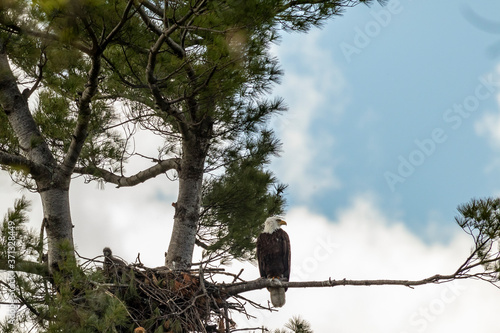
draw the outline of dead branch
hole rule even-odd
[[[222,287],[222,292],[227,294],[229,296],[233,296],[245,292],[271,287],[278,287],[299,288],[347,286],[367,286],[398,285],[413,288],[411,287],[434,283],[435,284],[449,282],[453,280],[459,279],[474,278],[489,281],[487,282],[495,283],[489,279],[490,275],[486,273],[470,274],[465,274],[461,273],[459,274],[443,275],[437,274],[427,278],[419,280],[393,280],[389,279],[367,280],[349,280],[345,279],[339,280],[330,279],[322,281],[287,282],[285,281],[265,279],[260,278],[255,280],[228,285]]]

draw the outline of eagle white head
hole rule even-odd
[[[279,216],[274,216],[267,218],[264,224],[264,233],[272,233],[281,227],[281,225],[287,225],[287,223]]]

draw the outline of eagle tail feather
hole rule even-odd
[[[285,288],[268,288],[270,292],[271,302],[275,308],[282,307],[285,303],[286,299],[285,298]]]

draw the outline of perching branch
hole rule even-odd
[[[330,279],[322,281],[289,282],[260,278],[255,280],[230,284],[221,286],[221,291],[228,296],[234,296],[244,292],[270,287],[304,288],[309,287],[360,286],[385,285],[398,285],[410,287],[434,283],[444,283],[459,279],[477,279],[490,283],[500,289],[500,253],[497,247],[500,234],[500,198],[489,199],[473,200],[469,203],[458,207],[458,209],[462,216],[456,218],[458,224],[474,239],[474,249],[454,273],[445,275],[438,274],[419,280],[392,280],[388,279],[370,280],[334,280]]]
[[[271,287],[279,287],[298,288],[347,286],[362,286],[385,285],[399,285],[409,287],[417,286],[432,283],[440,283],[447,282],[459,278],[466,278],[470,276],[467,276],[458,277],[454,275],[441,275],[437,274],[428,278],[420,280],[391,280],[387,279],[373,280],[349,280],[345,279],[339,280],[334,280],[330,279],[322,281],[314,281],[286,282],[277,280],[265,279],[260,278],[255,280],[234,284],[223,288],[221,290],[231,296],[250,291]]]
[[[499,288],[498,283],[498,274],[494,271],[485,271],[474,273],[469,272],[473,269],[486,263],[478,259],[476,250],[468,257],[458,270],[451,274],[445,275],[438,274],[419,280],[393,280],[389,279],[369,280],[349,280],[345,279],[339,280],[334,280],[330,279],[322,281],[287,282],[276,279],[273,280],[260,278],[255,280],[227,285],[222,287],[222,291],[229,296],[237,295],[244,292],[271,287],[305,288],[310,287],[324,287],[347,286],[399,285],[411,288],[417,286],[434,283],[435,284],[448,282],[459,279],[466,279],[470,278],[477,279],[489,282]],[[495,257],[489,262],[499,261],[499,257]]]

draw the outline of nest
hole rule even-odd
[[[222,273],[223,269],[215,269],[183,271],[174,271],[165,267],[151,268],[144,267],[141,263],[125,266],[120,266],[106,272],[108,282],[106,286],[111,294],[121,300],[126,307],[130,317],[138,327],[144,328],[146,332],[155,332],[159,327],[163,327],[164,332],[217,332],[222,333],[229,332],[234,323],[229,317],[229,310],[246,311],[240,302],[228,302],[228,296],[223,294],[219,285],[213,282],[214,274]]]

